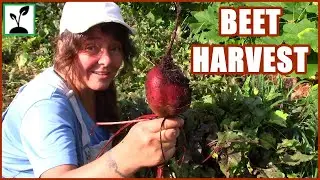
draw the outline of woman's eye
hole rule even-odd
[[[100,48],[98,46],[94,45],[90,45],[86,46],[85,50],[89,53],[94,54],[96,54],[100,52]]]
[[[118,46],[110,48],[111,51],[114,52],[121,52],[122,48],[121,50],[121,47]]]

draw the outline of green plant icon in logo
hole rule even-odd
[[[20,18],[22,14],[23,16],[27,14],[29,10],[29,6],[25,6],[21,8],[19,12],[20,13],[19,16],[18,21],[15,14],[11,13],[10,14],[11,19],[16,21],[17,25],[17,27],[12,28],[9,33],[11,34],[12,33],[28,33],[27,29],[24,28],[19,26],[20,24]]]

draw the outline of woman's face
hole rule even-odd
[[[110,35],[103,34],[103,33],[98,26],[94,26],[96,27],[91,28],[86,35],[89,37],[85,41],[83,45],[84,48],[78,54],[78,58],[80,66],[81,77],[84,84],[84,86],[93,90],[103,90],[107,89],[109,85],[117,73],[119,69],[122,64],[123,58],[123,52],[121,42],[117,41]]]

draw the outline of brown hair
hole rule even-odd
[[[54,69],[59,72],[64,73],[67,83],[72,84],[74,79],[78,79],[81,81],[80,75],[80,71],[79,65],[76,60],[78,52],[83,49],[82,45],[85,38],[85,35],[88,30],[86,32],[77,34],[72,33],[67,30],[57,37],[56,42],[56,50],[54,58]],[[114,80],[105,91],[95,91],[96,99],[96,120],[100,122],[114,121],[118,121],[120,118],[119,109],[117,103],[117,98],[116,89]],[[115,23],[102,23],[98,25],[103,33],[111,35],[118,41],[122,44],[122,46],[124,57],[124,65],[118,75],[122,75],[128,70],[132,67],[132,60],[136,53],[136,49],[133,44],[130,38],[129,30],[121,24]]]

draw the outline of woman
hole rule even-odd
[[[118,120],[114,79],[123,63],[126,68],[134,54],[134,49],[128,35],[134,31],[123,21],[119,7],[114,3],[101,2],[97,3],[65,3],[60,23],[60,34],[58,38],[53,68],[48,68],[27,84],[19,89],[19,92],[8,108],[3,114],[2,133],[2,177],[130,177],[142,167],[150,167],[158,165],[164,162],[161,147],[163,148],[166,161],[174,155],[176,138],[183,123],[181,119],[169,119],[165,121],[164,130],[160,130],[162,118],[141,122],[134,125],[120,143],[106,151],[102,156],[96,159],[97,155],[110,137],[110,131],[100,127],[94,128],[96,122],[103,121],[113,121]],[[163,135],[160,143],[159,135],[160,131]]]

